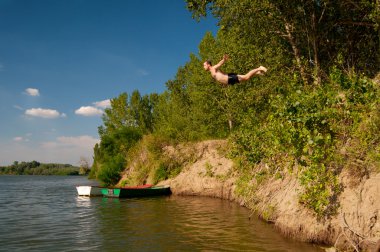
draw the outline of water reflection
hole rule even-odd
[[[91,207],[91,201],[90,197],[83,196],[80,196],[76,197],[76,206],[79,207]]]
[[[101,248],[110,251],[129,251],[137,248],[141,251],[259,251],[321,251],[309,245],[287,240],[275,232],[271,226],[259,220],[249,220],[249,211],[233,203],[216,199],[188,197],[172,197],[141,199],[122,199],[102,200],[102,207],[98,209],[100,215],[102,241]]]

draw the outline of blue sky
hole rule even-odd
[[[137,89],[141,94],[162,93],[166,88],[165,83],[174,77],[179,66],[184,65],[189,59],[190,53],[197,53],[199,43],[207,31],[217,32],[216,20],[209,18],[198,23],[191,18],[184,1],[178,0],[24,0],[0,0],[0,155],[0,165],[8,165],[16,161],[31,161],[67,163],[77,165],[82,156],[92,162],[92,148],[99,139],[97,128],[102,124],[101,115],[109,100],[124,92],[130,93]]]

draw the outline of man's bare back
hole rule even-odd
[[[203,64],[204,68],[206,71],[210,71],[212,77],[223,85],[225,86],[229,85],[233,85],[237,83],[249,80],[249,79],[255,75],[261,75],[267,71],[266,67],[261,66],[248,72],[248,73],[244,75],[240,75],[232,73],[226,74],[219,69],[228,59],[228,55],[224,55],[222,60],[217,64],[213,66],[211,62],[206,60]]]

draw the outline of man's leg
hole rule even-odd
[[[239,82],[243,81],[247,81],[248,80],[255,75],[261,75],[267,71],[267,69],[265,67],[261,66],[260,67],[252,70],[247,73],[248,74],[242,75],[238,75],[239,81]]]

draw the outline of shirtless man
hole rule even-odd
[[[244,75],[241,75],[233,73],[226,74],[219,70],[219,69],[228,59],[228,55],[224,55],[222,60],[217,64],[213,66],[211,62],[211,61],[208,60],[203,63],[204,68],[206,71],[210,71],[212,77],[223,85],[225,86],[229,85],[233,85],[237,83],[249,80],[249,79],[255,75],[261,75],[267,71],[267,68],[261,66],[257,68],[250,71]]]

